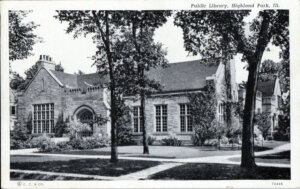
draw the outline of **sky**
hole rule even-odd
[[[32,21],[40,26],[33,32],[43,39],[43,43],[35,44],[32,51],[34,55],[22,60],[11,62],[12,69],[24,77],[24,71],[31,67],[39,59],[39,55],[50,55],[57,64],[61,63],[64,68],[66,73],[74,73],[80,70],[86,73],[92,73],[96,72],[96,67],[92,66],[93,62],[90,57],[94,55],[96,48],[92,41],[91,36],[84,37],[82,36],[74,39],[72,35],[64,33],[67,27],[67,23],[62,23],[53,17],[56,13],[55,11],[47,10],[33,10],[27,17],[25,21]],[[181,29],[173,24],[173,17],[170,17],[166,23],[155,31],[154,40],[163,44],[163,46],[168,50],[167,58],[170,63],[186,61],[199,59],[199,56],[188,56],[188,52],[184,50],[183,33]],[[241,62],[241,55],[237,55],[235,58],[236,66],[236,78],[238,83],[247,80],[248,73],[245,69],[246,63]],[[275,62],[279,62],[279,49],[273,46],[269,46],[270,51],[264,53],[263,60],[268,59],[274,60]],[[250,16],[246,18],[247,22],[252,20],[257,13],[258,12],[253,12]]]

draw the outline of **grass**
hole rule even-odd
[[[78,158],[74,157],[68,157],[50,156],[43,156],[37,155],[39,156],[33,155],[11,155],[10,157],[10,161],[11,163],[24,162],[38,162],[55,161],[67,161],[75,159],[79,159]]]
[[[141,161],[125,160],[121,160],[117,163],[111,163],[109,159],[73,159],[75,160],[63,161],[57,161],[35,162],[19,162],[11,163],[11,169],[33,170],[37,170],[53,172],[71,173],[88,174],[92,175],[111,176],[119,176],[142,170],[148,168],[155,166],[159,164],[159,162],[149,161]]]
[[[58,180],[96,180],[92,178],[85,178],[71,177],[61,176],[57,176],[42,174],[37,174],[21,173],[11,172],[10,175],[10,179],[13,180],[43,180],[47,181]]]
[[[182,146],[178,147],[174,146],[149,146],[150,155],[146,156],[143,154],[143,146],[118,146],[119,155],[123,156],[138,157],[161,158],[168,158],[170,159],[202,157],[211,156],[217,156],[228,155],[239,154],[240,152],[239,150],[223,149],[219,150],[214,147],[188,146]],[[110,155],[110,148],[100,148],[102,149],[86,150],[67,151],[61,152],[52,152],[52,154],[67,154],[90,155]]]
[[[228,180],[249,179],[253,180],[264,179],[290,179],[290,169],[288,168],[259,167],[251,169],[242,168],[238,165],[218,164],[203,164],[187,163],[189,164],[182,165],[150,176],[150,179],[161,180]]]
[[[261,156],[257,156],[255,159],[256,162],[271,163],[288,164],[290,164],[290,151],[286,151],[282,152],[274,154],[270,154]],[[240,162],[240,158],[230,158],[230,160],[238,162]]]

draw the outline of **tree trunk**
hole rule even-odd
[[[232,127],[231,112],[232,107],[231,103],[232,99],[231,86],[231,74],[230,70],[231,66],[230,64],[230,60],[229,58],[225,58],[225,74],[226,92],[226,99],[225,110],[226,126],[228,130],[229,131],[230,131]]]
[[[146,98],[145,93],[145,83],[144,66],[140,65],[138,67],[139,83],[137,83],[141,86],[140,95],[141,100],[140,113],[141,117],[140,122],[140,127],[142,128],[143,136],[143,153],[145,154],[149,154],[148,138],[147,133],[146,123],[145,108],[145,102]],[[134,41],[134,44],[137,51],[140,55],[142,55],[140,47],[137,42],[137,36],[136,31],[137,29],[135,21],[133,21],[132,28],[132,33]],[[143,27],[144,26],[140,25],[140,32],[141,32],[140,36],[143,36]]]
[[[253,141],[253,120],[255,112],[256,91],[257,87],[257,76],[258,74],[256,70],[257,70],[257,63],[248,63],[250,64],[249,69],[248,81],[246,90],[246,96],[244,114],[243,122],[242,143],[242,153],[241,166],[244,167],[256,167],[255,160],[253,146],[254,146]]]
[[[114,83],[115,82],[111,81],[111,112],[110,110],[111,116],[110,114],[111,120],[111,159],[110,161],[115,163],[118,162],[118,158],[117,143],[117,130],[115,122],[115,106],[114,89],[115,91]]]
[[[250,168],[256,166],[255,162],[254,149],[253,151],[254,143],[253,131],[254,129],[253,124],[255,112],[256,95],[257,87],[257,83],[259,70],[262,57],[266,47],[270,41],[271,36],[268,32],[270,23],[270,17],[267,11],[262,12],[262,22],[260,31],[258,35],[259,36],[254,54],[248,59],[249,67],[249,72],[246,90],[246,96],[244,114],[243,122],[242,143],[242,148],[241,167],[245,167]]]
[[[108,13],[106,10],[105,14],[106,32],[105,31],[106,37],[106,50],[109,67],[110,82],[111,98],[111,112],[110,110],[111,123],[111,162],[116,163],[118,162],[117,140],[117,136],[116,117],[115,110],[116,106],[115,97],[115,81],[114,76],[113,65],[112,54],[110,50],[110,41],[109,43],[110,37],[109,24],[108,17]]]
[[[141,118],[140,123],[143,130],[143,153],[145,154],[149,154],[148,138],[147,133],[146,123],[145,108],[145,95],[144,86],[145,88],[143,81],[142,84],[142,89],[140,97],[141,95],[141,105],[140,112]],[[141,70],[141,77],[144,77],[144,70]]]

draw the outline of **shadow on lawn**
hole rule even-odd
[[[282,152],[274,154],[270,154],[262,156],[258,156],[255,158],[266,159],[289,159],[290,161],[290,151],[285,151],[283,152]]]
[[[86,174],[90,175],[113,176],[119,176],[142,170],[160,164],[159,162],[149,161],[141,161],[125,160],[121,160],[117,163],[111,163],[109,159],[75,159],[77,160],[62,161],[58,161],[36,162],[25,162],[11,163],[11,169],[32,170],[36,170],[54,172],[71,173]]]
[[[182,165],[150,176],[150,179],[159,180],[230,180],[249,179],[254,180],[283,179],[290,179],[290,169],[288,168],[259,167],[251,169],[242,168],[238,165],[218,164],[203,164],[187,163],[189,164]]]

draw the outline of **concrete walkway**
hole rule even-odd
[[[116,180],[114,179],[123,180],[134,180],[145,179],[149,176],[156,173],[178,166],[182,165],[186,163],[205,163],[228,164],[233,164],[238,165],[241,163],[236,161],[232,161],[231,158],[242,157],[238,154],[237,155],[219,156],[214,156],[194,158],[176,159],[157,158],[137,157],[131,157],[119,156],[119,159],[134,160],[154,161],[163,162],[162,164],[146,169],[133,173],[132,173],[118,177],[112,177],[89,175],[77,174],[61,173],[57,173],[41,171],[17,170],[10,170],[13,172],[17,172],[41,174],[50,174],[66,176],[74,177],[91,178],[103,180]],[[110,159],[110,156],[106,155],[85,155],[63,154],[56,154],[36,153],[32,153],[36,150],[23,150],[11,153],[11,155],[19,155],[42,156],[50,156],[69,157],[81,159],[98,159],[96,158],[105,159]],[[255,152],[255,157],[260,156],[272,154],[290,150],[290,144],[284,144],[286,145],[279,146],[273,149],[265,151],[259,152]],[[260,166],[270,167],[291,168],[290,164],[268,163],[264,163],[258,162],[257,165]]]
[[[165,163],[152,167],[136,172],[125,175],[118,177],[118,179],[123,180],[134,180],[147,179],[148,177],[149,176],[168,169],[182,165],[184,164],[182,163]]]

